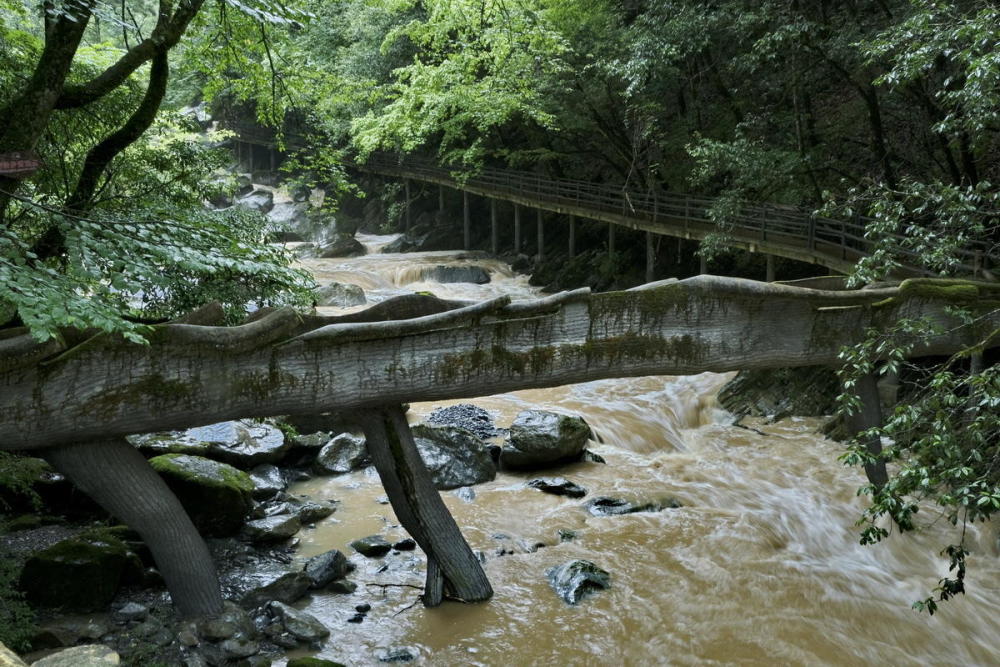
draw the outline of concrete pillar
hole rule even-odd
[[[411,186],[410,179],[405,179],[405,231],[410,231],[412,222],[411,213],[411,206],[410,202],[411,198]]]
[[[646,235],[646,264],[645,281],[648,283],[654,281],[655,263],[655,253],[653,233],[647,230]]]
[[[491,213],[491,251],[493,255],[497,255],[499,252],[499,230],[497,214],[497,204],[495,199],[491,199],[490,203]]]
[[[571,214],[568,221],[569,227],[568,254],[571,259],[575,256],[576,237],[576,221],[575,216]]]
[[[468,192],[463,192],[463,248],[468,251],[471,247],[471,230],[470,207],[469,196]]]
[[[544,260],[544,235],[543,212],[541,209],[537,209],[537,253],[538,261]]]
[[[519,254],[521,250],[522,246],[521,211],[520,205],[514,203],[514,253]]]
[[[766,257],[766,282],[775,282],[775,269],[774,256],[769,254]]]
[[[611,256],[615,253],[615,243],[616,227],[613,223],[609,223],[608,230],[608,251]]]

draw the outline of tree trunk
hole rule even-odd
[[[858,380],[855,390],[861,402],[860,409],[845,418],[845,425],[850,435],[856,436],[871,428],[882,426],[882,419],[881,408],[876,376],[872,374],[867,374]],[[880,490],[887,482],[887,473],[884,461],[879,461],[875,463],[864,465],[868,481]],[[877,456],[881,454],[882,449],[880,440],[878,436],[868,436],[860,438],[870,455]]]
[[[478,560],[464,539],[459,528],[443,502],[417,450],[402,407],[397,405],[364,411],[361,418],[371,456],[393,508],[403,526],[424,551],[428,560],[425,591],[422,598],[427,607],[437,606],[447,596],[466,602],[482,601],[491,598],[493,591]]]
[[[44,457],[79,488],[112,514],[138,532],[151,551],[170,592],[176,609],[185,617],[198,617],[216,614],[222,611],[222,599],[215,567],[208,549],[177,498],[139,452],[122,438],[78,444],[45,450]]]

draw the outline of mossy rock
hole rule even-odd
[[[108,606],[122,585],[136,580],[142,573],[141,561],[113,531],[108,529],[91,529],[57,543],[34,554],[26,561],[20,577],[20,587],[30,602],[42,606],[84,612],[103,610]]]
[[[346,667],[341,663],[321,658],[311,657],[300,657],[288,660],[287,667]]]
[[[239,531],[251,506],[251,495],[255,487],[249,475],[235,467],[198,456],[183,454],[166,454],[150,459],[150,465],[161,475],[180,501],[198,529],[204,536],[231,536]]]

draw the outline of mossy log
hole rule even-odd
[[[652,284],[636,290],[598,294],[577,291],[526,303],[509,303],[505,298],[464,306],[427,297],[420,305],[410,298],[399,304],[401,320],[366,322],[365,311],[342,318],[306,317],[282,308],[243,326],[223,327],[172,323],[156,326],[147,345],[132,344],[114,335],[98,334],[66,350],[50,343],[32,347],[26,333],[0,338],[0,448],[23,450],[192,426],[243,417],[309,414],[426,400],[462,398],[605,378],[838,363],[838,350],[859,340],[867,328],[887,329],[902,318],[924,317],[939,324],[943,333],[914,347],[914,356],[947,354],[982,341],[983,333],[1000,329],[1000,288],[991,284],[920,279],[892,288],[843,292],[815,290],[701,275],[692,279]],[[956,299],[980,312],[976,327],[966,327],[947,311]],[[393,302],[372,307],[370,317],[393,320]]]

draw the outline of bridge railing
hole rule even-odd
[[[459,189],[470,186],[500,195],[509,194],[540,203],[614,215],[622,218],[661,224],[675,231],[705,231],[718,225],[712,214],[715,199],[687,194],[661,191],[643,192],[618,186],[579,180],[554,178],[531,172],[506,169],[484,168],[468,175],[458,169],[452,170],[428,159],[385,153],[375,153],[356,167],[407,177],[447,183]],[[738,212],[726,220],[728,233],[743,242],[794,245],[821,255],[852,261],[869,254],[874,248],[872,240],[865,237],[866,226],[872,219],[857,215],[848,220],[820,216],[796,206],[746,203],[741,205]],[[987,252],[984,246],[971,246],[958,250],[960,270],[977,273]],[[893,233],[899,254],[910,261],[911,268],[919,266],[919,253],[903,248],[905,237]],[[289,148],[304,148],[309,143],[301,137],[285,137]]]

